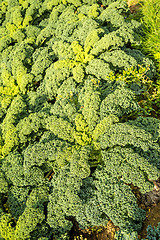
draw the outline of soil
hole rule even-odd
[[[154,183],[154,187],[153,191],[147,193],[142,195],[139,190],[138,187],[133,187],[135,186],[131,185],[132,190],[136,197],[138,206],[146,211],[146,218],[144,222],[143,223],[142,228],[138,235],[139,240],[140,239],[142,239],[146,238],[147,234],[147,229],[148,225],[151,225],[152,227],[156,227],[158,226],[158,222],[160,222],[160,178],[155,181],[151,181]]]
[[[160,201],[158,204],[154,204],[149,208],[148,209],[146,215],[146,219],[143,223],[143,226],[141,232],[139,234],[139,239],[145,238],[147,236],[147,232],[146,230],[149,224],[150,225],[153,227],[155,226],[156,227],[158,226],[158,222],[160,222]]]
[[[140,3],[139,5],[140,0],[128,0],[127,2],[129,7],[132,14],[135,14],[140,8]]]
[[[83,230],[81,229],[75,228],[75,225],[71,234],[71,236],[70,240],[114,240],[114,238],[115,232],[119,230],[119,227],[117,227],[113,224],[111,220],[109,220],[106,227],[102,226],[104,227],[99,226],[95,226],[95,227]]]

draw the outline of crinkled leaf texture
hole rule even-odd
[[[153,77],[155,73],[155,67],[152,61],[133,47],[140,43],[137,33],[141,31],[141,26],[138,22],[125,20],[124,16],[129,10],[126,3],[121,0],[116,1],[106,0],[102,1],[104,8],[99,5],[96,0],[43,0],[18,0],[0,2],[0,110],[0,238],[9,240],[30,239],[36,240],[49,239],[56,235],[58,239],[66,239],[73,225],[72,220],[76,220],[81,228],[86,228],[97,225],[106,225],[109,218],[125,232],[133,234],[140,229],[145,216],[144,211],[137,206],[136,199],[130,188],[131,183],[139,187],[140,191],[144,193],[153,189],[153,183],[149,180],[156,180],[160,174],[160,123],[159,119],[140,117],[127,121],[141,109],[136,98],[136,92],[129,87],[125,81],[116,78],[117,73],[121,74],[130,67],[138,68],[139,63],[148,69],[146,73],[148,77]]]

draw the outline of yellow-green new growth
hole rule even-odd
[[[83,115],[81,114],[77,114],[75,120],[76,130],[78,130],[74,132],[74,136],[75,140],[79,145],[84,146],[90,144],[92,140],[91,135],[88,128],[87,123],[84,119]]]
[[[15,125],[16,117],[14,117],[22,112],[20,111],[24,108],[23,107],[25,108],[25,104],[23,103],[22,98],[19,94],[17,97],[16,95],[12,102],[9,108],[8,113],[7,113],[5,118],[1,126],[2,130],[2,134],[4,143],[2,147],[2,155],[5,156],[11,151],[13,147],[18,145],[19,144],[19,140],[16,127]]]
[[[152,82],[147,76],[146,74],[147,72],[150,68],[149,64],[147,67],[143,67],[143,66],[138,64],[138,66],[137,64],[138,70],[136,70],[136,68],[132,66],[133,67],[128,68],[127,70],[123,70],[123,73],[121,74],[117,74],[115,79],[117,80],[121,80],[127,82],[125,83],[129,83],[129,84],[134,82],[137,83],[142,84],[140,83],[144,84],[149,83],[151,84]]]
[[[95,18],[99,16],[99,12],[98,11],[99,5],[97,4],[93,4],[90,8],[88,12],[88,16],[91,17]]]
[[[0,96],[1,104],[2,108],[5,108],[6,109],[9,105],[14,97],[14,96],[18,95],[19,91],[19,87],[16,85],[16,81],[15,80],[7,70],[8,69],[4,69],[2,72],[1,76],[3,84],[3,86],[0,86]]]
[[[68,3],[75,5],[77,7],[81,5],[81,1],[77,0],[52,0],[48,1],[47,5],[47,9],[50,10],[55,6],[62,4],[66,5]]]
[[[69,44],[63,43],[61,41],[58,43],[54,44],[53,49],[55,51],[59,54],[61,59],[54,63],[54,68],[56,69],[67,68],[72,69],[73,76],[76,81],[78,82],[82,82],[84,77],[84,69],[85,65],[89,62],[94,59],[94,55],[90,54],[91,49],[92,51],[93,45],[100,39],[99,34],[104,33],[104,30],[99,28],[100,29],[95,29],[90,32],[86,38],[84,45],[84,47],[80,45],[78,41],[73,41],[69,47]],[[57,52],[56,47],[56,45],[59,49]]]
[[[8,214],[3,214],[0,220],[0,235],[6,240],[15,240],[26,239],[30,238],[30,233],[36,228],[37,224],[42,222],[43,221],[45,217],[43,213],[40,209],[36,208],[34,208],[26,207],[25,211],[23,213],[19,218],[17,222],[16,227],[12,227],[13,221],[14,219]]]
[[[9,34],[10,37],[14,37],[17,30],[18,31],[19,29],[23,29],[27,27],[32,20],[32,16],[27,16],[23,19],[21,16],[20,11],[17,11],[13,16],[13,24],[12,24],[8,22],[7,21],[6,28],[8,30]],[[16,10],[17,10],[16,6],[15,9]],[[16,15],[17,13],[18,15],[18,16]]]
[[[14,126],[6,132],[5,137],[5,143],[2,148],[2,155],[5,156],[11,151],[12,148],[13,150],[13,147],[18,145],[19,141],[18,136],[16,132],[16,128]]]
[[[26,68],[21,64],[16,70],[16,79],[19,87],[22,93],[25,93],[26,92],[26,88],[27,84],[32,82],[33,78],[33,75],[32,74],[28,74],[27,72],[27,68]]]
[[[119,121],[119,118],[113,115],[109,115],[109,116],[103,118],[100,122],[101,123],[98,123],[93,131],[92,135],[93,141],[94,146],[96,150],[100,149],[100,145],[97,141],[99,137],[105,133],[111,126],[114,122],[115,123]]]
[[[84,69],[82,64],[80,64],[76,66],[72,69],[73,77],[74,78],[76,82],[81,83],[79,82],[83,82],[84,76]]]
[[[86,52],[85,50],[84,52],[82,46],[77,42],[79,41],[73,41],[71,45],[71,51],[73,51],[74,56],[73,60],[69,59],[60,60],[54,63],[54,68],[57,69],[65,67],[69,67],[67,68],[71,69],[80,64],[87,63],[87,62],[92,60],[94,57]]]
[[[5,214],[1,216],[0,223],[1,223],[0,226],[0,233],[1,237],[2,237],[6,240],[15,240],[15,234],[14,236],[15,231],[13,227],[12,226],[12,220],[10,215],[9,214]]]
[[[24,9],[28,8],[29,1],[27,0],[19,0],[19,4],[23,6]]]
[[[7,11],[8,2],[5,0],[3,2],[2,0],[0,4],[0,8],[3,14],[4,13]]]

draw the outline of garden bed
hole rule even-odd
[[[128,2],[129,8],[124,0],[35,0],[5,0],[0,2],[0,158],[0,240],[52,240],[121,239],[128,240],[146,238],[146,229],[148,225],[156,226],[160,220],[158,215],[160,198],[160,109],[160,83],[159,79],[160,69],[160,53],[156,40],[159,32],[155,23],[147,17],[148,12],[133,2]],[[154,230],[150,228],[150,234],[159,234],[159,226]],[[154,4],[150,6],[150,11],[154,12],[157,2],[153,0]],[[156,23],[160,19],[157,11]]]

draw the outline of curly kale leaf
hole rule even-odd
[[[48,208],[49,209],[48,222],[51,227],[53,227],[55,232],[60,234],[70,230],[72,226],[72,224],[70,216],[73,216],[78,221],[80,228],[87,228],[91,226],[98,225],[105,225],[109,217],[115,225],[119,226],[123,229],[129,229],[133,232],[139,230],[141,227],[142,222],[145,218],[145,211],[139,208],[136,202],[136,199],[131,190],[129,186],[125,185],[123,181],[116,179],[101,166],[98,167],[92,177],[88,177],[83,180],[73,177],[72,173],[69,168],[69,165],[60,171],[59,174],[54,176],[55,178],[52,179],[53,188],[53,192],[50,194]],[[57,199],[57,193],[59,194]]]
[[[146,240],[144,239],[148,240],[147,239],[149,240],[154,239],[158,239],[160,235],[160,224],[159,222],[157,227],[152,227],[150,224],[147,228],[147,238],[143,239]]]
[[[106,0],[102,1],[104,8],[94,0],[55,0],[31,0],[21,1],[0,1],[0,146],[0,180],[1,184],[0,193],[0,234],[3,239],[50,239],[53,232],[60,239],[67,238],[67,234],[73,226],[72,221],[73,216],[82,228],[101,224],[105,226],[109,218],[124,231],[132,233],[139,230],[144,219],[144,212],[138,208],[135,198],[128,184],[132,183],[140,188],[141,192],[150,191],[153,187],[150,179],[155,181],[159,174],[160,165],[159,160],[160,153],[159,142],[159,119],[141,117],[131,121],[126,122],[130,115],[139,110],[135,92],[121,79],[117,79],[116,75],[131,66],[136,68],[137,64],[150,65],[145,73],[152,78],[155,74],[155,67],[152,61],[144,56],[140,50],[135,50],[134,46],[139,44],[139,39],[137,33],[141,31],[141,24],[125,19],[124,15],[128,13],[127,3],[121,0],[116,1]],[[93,174],[93,168],[97,168]]]

